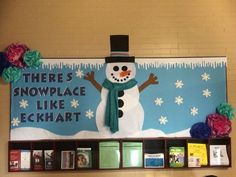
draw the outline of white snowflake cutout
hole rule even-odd
[[[26,109],[28,106],[28,101],[23,99],[20,101],[19,100],[20,108]]]
[[[207,81],[210,79],[210,75],[205,72],[205,73],[201,75],[202,79],[202,80]]]
[[[78,100],[73,99],[71,102],[71,107],[76,108],[79,106]]]
[[[184,85],[182,80],[177,80],[175,83],[176,88],[182,88],[183,86]]]
[[[205,91],[204,89],[202,95],[206,97],[207,98],[211,96],[211,91],[209,89],[205,89]]]
[[[162,115],[159,119],[159,123],[163,125],[165,125],[168,121],[167,117],[163,116]]]
[[[76,76],[80,78],[82,78],[84,75],[83,71],[79,69],[76,71]]]
[[[154,103],[158,106],[161,106],[164,102],[162,98],[159,98],[157,97],[154,102],[156,102]]]
[[[198,113],[198,108],[194,107],[193,106],[190,110],[190,112],[192,116],[196,116]]]
[[[21,122],[18,117],[14,118],[13,118],[11,122],[12,126],[18,126],[20,123]]]
[[[175,102],[178,106],[179,105],[183,104],[183,98],[180,96],[176,97],[175,98]]]
[[[87,112],[86,110],[86,115],[84,115],[90,119],[94,117],[93,112],[93,110],[92,112],[90,108]]]

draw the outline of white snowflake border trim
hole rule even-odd
[[[168,68],[166,69],[173,68],[190,68],[194,69],[196,67],[210,67],[214,68],[219,66],[223,67],[227,65],[227,58],[225,57],[197,57],[193,58],[189,57],[190,58],[137,58],[135,59],[135,63],[137,63],[138,68],[143,68],[147,69],[151,67],[158,68]],[[93,68],[100,69],[105,63],[105,58],[81,58],[67,59],[59,58],[61,59],[54,58],[56,59],[43,59],[42,69],[43,68],[47,68],[51,69],[56,68],[61,68],[64,66],[66,66],[73,69],[76,68],[84,66],[86,68],[90,67]]]
[[[214,68],[219,67],[217,66],[223,67],[227,65],[227,58],[225,57],[197,57],[195,58],[145,58],[135,59],[135,61],[138,65],[138,68],[142,68],[140,67],[147,69],[151,67],[156,68],[168,68],[166,69],[173,68],[191,68],[193,69],[197,67],[210,67]]]
[[[82,59],[65,59],[59,58],[61,59],[54,58],[56,59],[43,59],[42,62],[43,60],[42,68],[49,68],[50,70],[56,68],[62,68],[63,66],[67,66],[68,68],[75,69],[79,67],[91,68],[100,69],[105,63],[105,59],[88,59],[90,58]]]

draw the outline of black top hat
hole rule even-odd
[[[111,52],[110,56],[104,58],[106,63],[125,62],[134,62],[135,58],[134,56],[130,56],[128,55],[129,47],[129,36],[127,35],[111,35],[110,38],[110,47]]]

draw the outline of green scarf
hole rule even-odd
[[[105,125],[110,127],[111,132],[114,133],[118,131],[119,130],[118,123],[118,91],[120,91],[128,89],[134,87],[137,83],[138,82],[134,79],[131,79],[131,80],[125,83],[113,83],[111,82],[107,79],[106,78],[102,85],[104,87],[108,89],[109,90],[106,107],[105,118]]]

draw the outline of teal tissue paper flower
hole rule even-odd
[[[217,108],[217,112],[220,114],[225,116],[230,119],[230,120],[234,118],[235,109],[229,104],[227,103],[221,103]]]
[[[23,56],[24,62],[25,62],[27,66],[34,68],[35,68],[39,67],[42,63],[41,58],[42,58],[40,52],[39,52],[35,50],[33,50],[25,52],[24,57]]]
[[[14,82],[18,81],[21,77],[22,73],[21,69],[14,67],[8,67],[10,68],[5,68],[3,71],[2,76],[3,80],[8,83],[13,82]]]

